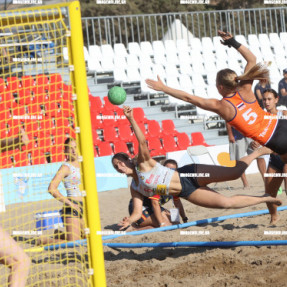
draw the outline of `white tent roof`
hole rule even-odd
[[[183,25],[179,19],[176,19],[171,25],[167,32],[165,34],[163,38],[163,40],[170,40],[185,39],[187,42],[187,44],[192,37],[193,39],[193,34]]]

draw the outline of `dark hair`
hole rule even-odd
[[[75,139],[71,137],[69,137],[65,140],[64,145],[64,153],[67,154],[67,152],[68,154],[67,149],[72,141],[75,141]]]
[[[278,93],[273,89],[269,88],[270,89],[266,89],[263,91],[263,95],[266,93],[272,93],[273,94],[275,99],[279,98],[278,97]]]
[[[121,160],[124,161],[122,160],[126,161],[130,160],[130,157],[128,156],[129,155],[123,152],[118,152],[120,153],[116,153],[112,158],[112,161],[115,159]]]
[[[168,164],[172,164],[176,166],[177,169],[178,167],[178,165],[176,161],[172,159],[168,159],[164,161],[163,166],[166,166]]]

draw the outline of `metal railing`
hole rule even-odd
[[[180,39],[184,38],[189,42],[192,37],[210,37],[217,36],[217,29],[230,31],[235,35],[242,35],[247,36],[248,34],[273,33],[286,32],[287,14],[287,7],[276,7],[272,8],[241,9],[235,10],[194,12],[159,14],[135,15],[96,17],[87,17],[82,18],[85,46],[96,45],[122,43],[127,46],[128,42],[152,41],[166,39]],[[176,22],[177,28],[174,28]],[[178,25],[179,22],[184,25]]]

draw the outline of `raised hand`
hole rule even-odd
[[[161,80],[159,76],[157,76],[157,79],[159,80],[156,81],[149,79],[146,80],[146,85],[147,83],[148,87],[157,91],[163,91],[164,86],[165,86]]]

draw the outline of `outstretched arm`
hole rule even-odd
[[[193,95],[187,93],[181,90],[174,89],[167,86],[162,82],[159,76],[157,76],[158,80],[156,81],[149,79],[145,80],[149,88],[159,91],[161,91],[174,97],[179,99],[193,104],[203,109],[215,112],[220,114],[220,101],[215,99],[206,99]]]
[[[131,107],[126,106],[125,105],[123,109],[126,117],[129,121],[133,129],[139,144],[138,162],[139,164],[142,162],[147,161],[151,158],[150,155],[148,147],[146,141],[146,139],[142,131],[135,120],[133,116],[133,111]]]
[[[256,63],[256,57],[248,48],[241,44],[237,42],[229,32],[224,32],[219,30],[218,33],[218,35],[224,40],[220,42],[224,45],[228,45],[230,48],[231,46],[233,47],[238,50],[238,51],[244,58],[247,62],[244,72],[245,72],[251,69]]]

